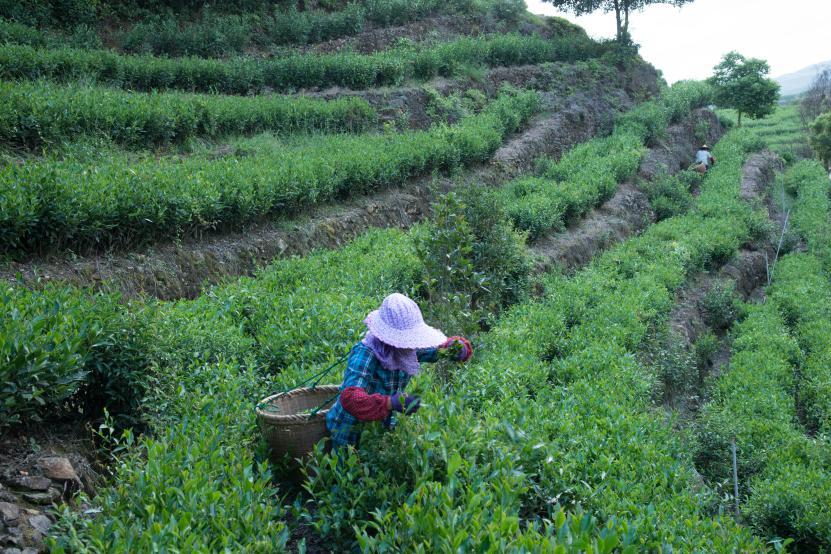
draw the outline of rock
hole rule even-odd
[[[44,535],[48,532],[52,525],[52,523],[48,517],[42,514],[30,517],[28,521],[29,525]]]
[[[2,522],[7,523],[17,520],[20,514],[20,509],[17,505],[6,502],[0,502],[0,516],[2,516]]]
[[[22,495],[25,500],[34,504],[43,505],[52,504],[62,497],[61,491],[50,487],[46,492],[39,492],[25,493]]]
[[[34,548],[28,547],[30,548],[26,548],[20,553],[23,554],[38,554],[39,550]]]
[[[47,457],[39,459],[39,463],[43,470],[45,476],[53,480],[60,481],[72,481],[80,484],[80,479],[78,475],[69,460],[63,457]]]
[[[52,480],[42,476],[27,476],[17,476],[10,479],[9,483],[12,487],[25,490],[34,491],[44,491],[48,490]]]
[[[1,554],[22,554],[21,550],[17,548],[11,547],[12,548],[7,548],[3,550]]]

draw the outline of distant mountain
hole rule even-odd
[[[817,74],[826,68],[831,68],[831,59],[805,68],[796,72],[777,77],[773,79],[781,85],[781,95],[786,96],[799,94],[808,90]]]

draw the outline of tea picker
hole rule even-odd
[[[707,172],[709,168],[716,164],[716,158],[710,153],[710,149],[707,144],[703,144],[696,153],[695,157],[695,161],[693,165],[693,170],[699,173],[703,174]]]
[[[402,294],[394,293],[385,298],[380,308],[370,313],[365,320],[367,331],[363,339],[351,349],[348,355],[300,385],[312,383],[311,387],[298,388],[269,397],[257,406],[257,414],[275,459],[286,453],[299,458],[309,453],[317,442],[329,432],[333,449],[358,444],[362,428],[367,422],[380,421],[387,429],[395,426],[397,413],[408,415],[417,412],[421,405],[420,397],[404,392],[410,380],[420,372],[422,363],[436,362],[442,354],[466,363],[474,353],[471,344],[466,338],[455,336],[448,338],[440,331],[426,324],[417,303]],[[339,387],[334,385],[316,386],[322,379],[345,359],[347,363],[343,381]],[[325,408],[334,400],[330,409]]]

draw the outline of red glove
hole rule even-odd
[[[442,349],[447,348],[457,343],[461,345],[458,361],[462,362],[466,362],[473,356],[473,348],[469,340],[463,337],[457,336],[451,336],[438,348]]]

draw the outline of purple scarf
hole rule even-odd
[[[411,376],[417,375],[420,371],[420,366],[415,349],[408,349],[396,348],[383,342],[375,336],[368,330],[362,343],[370,349],[383,367],[388,370],[393,371],[402,371]]]

